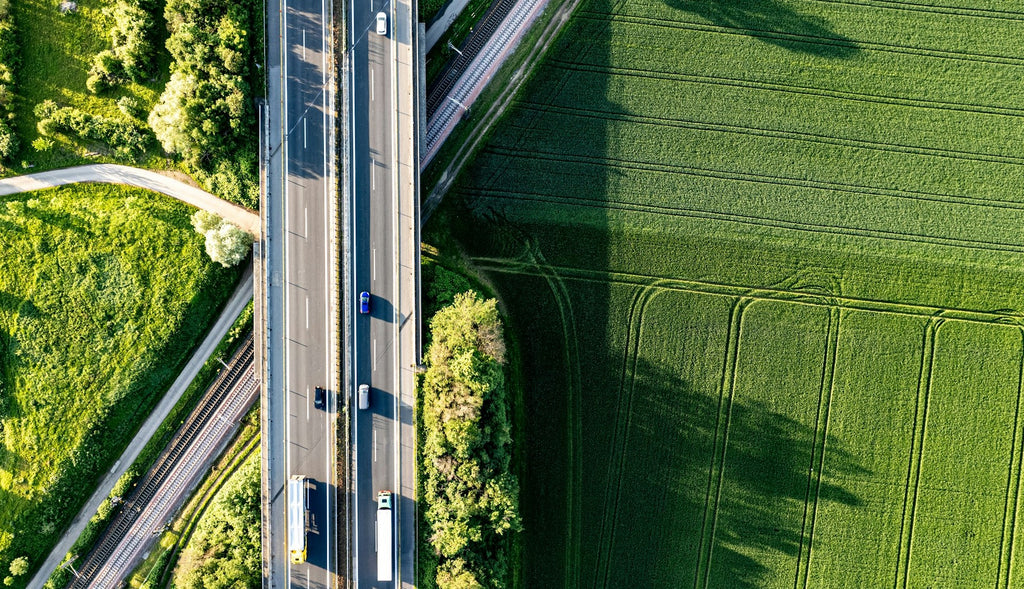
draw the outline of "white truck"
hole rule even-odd
[[[392,528],[393,524],[392,509],[392,491],[384,490],[379,492],[377,496],[376,548],[377,558],[377,575],[378,581],[393,581],[393,551]]]

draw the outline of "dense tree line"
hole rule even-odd
[[[251,0],[167,0],[165,16],[170,34],[166,44],[173,60],[170,80],[147,120],[166,152],[182,156],[198,179],[219,195],[255,207],[257,199],[255,113],[251,84],[253,64],[253,19],[262,6]]]
[[[260,477],[259,453],[255,452],[218,493],[213,503],[204,514],[183,552],[174,576],[174,586],[180,589],[259,589],[262,584],[261,554]]]
[[[504,370],[505,352],[501,323],[494,299],[485,300],[472,292],[456,296],[452,305],[438,311],[430,323],[431,341],[425,361],[427,368],[421,379],[423,444],[420,464],[425,508],[425,519],[430,529],[430,542],[438,558],[436,585],[441,589],[504,588],[509,574],[509,539],[521,526],[518,510],[518,481],[510,471],[511,451],[511,428]]]
[[[19,63],[19,56],[12,13],[9,0],[0,0],[0,161],[5,161],[18,151],[19,142],[11,124],[14,117],[13,109],[14,87],[14,72]]]
[[[87,82],[88,91],[99,93],[128,80],[142,82],[155,73],[155,56],[156,20],[153,15],[157,7],[153,0],[118,0],[112,9],[113,25],[110,31],[112,48],[95,55]]]

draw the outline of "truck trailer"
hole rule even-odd
[[[378,581],[393,581],[393,551],[392,528],[393,523],[392,510],[392,491],[386,490],[378,492],[377,501],[377,523],[376,531],[377,575]]]

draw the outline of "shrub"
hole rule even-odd
[[[39,120],[37,127],[42,135],[52,135],[58,133],[70,134],[88,140],[104,142],[112,148],[117,155],[130,159],[134,159],[142,155],[149,147],[152,137],[148,130],[132,121],[92,115],[72,107],[59,107],[51,101],[45,101],[35,107],[35,114]]]
[[[19,146],[19,141],[13,129],[8,121],[12,118],[12,100],[14,93],[12,89],[14,82],[14,70],[19,64],[19,58],[15,27],[10,8],[9,0],[0,0],[0,162],[7,163],[18,150]]]
[[[124,70],[121,63],[111,50],[105,50],[95,55],[89,73],[86,83],[87,89],[94,94],[102,93],[119,84],[124,80]]]

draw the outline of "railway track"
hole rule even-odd
[[[447,97],[456,83],[493,35],[500,25],[516,5],[516,0],[499,0],[488,11],[459,50],[460,51],[428,89],[427,96],[427,118],[432,117]]]
[[[79,576],[68,586],[72,589],[84,589],[91,586],[114,587],[120,581],[109,578],[113,572],[124,573],[134,555],[129,550],[114,554],[132,529],[140,520],[153,519],[163,512],[175,498],[165,493],[157,498],[157,505],[151,505],[159,490],[167,483],[181,480],[191,475],[188,467],[194,467],[196,460],[208,454],[212,446],[220,441],[209,437],[197,439],[207,424],[219,414],[226,397],[237,385],[255,389],[258,385],[253,376],[254,340],[251,332],[242,347],[238,350],[179,430],[154,466],[130,494],[94,549],[88,555],[79,569]],[[246,395],[237,395],[231,404],[232,408],[241,403]],[[146,539],[140,538],[139,543]]]

